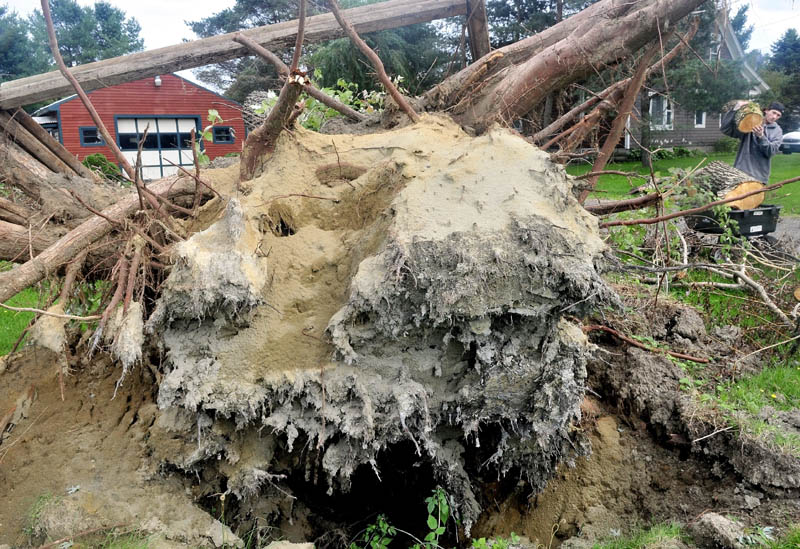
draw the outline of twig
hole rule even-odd
[[[389,93],[398,105],[409,117],[414,122],[419,121],[419,115],[415,112],[406,99],[396,88],[387,74],[383,64],[378,55],[363,41],[350,23],[346,20],[342,14],[337,0],[327,0],[335,17],[343,29],[353,42],[371,62],[377,73],[379,79]]]
[[[693,440],[692,442],[693,444],[711,437],[715,435],[732,429],[732,428],[733,427],[729,426],[721,429],[718,429],[709,434],[699,438]]]
[[[574,179],[581,180],[603,175],[618,175],[625,176],[631,178],[647,179],[647,177],[643,175],[636,172],[627,172],[616,170],[603,170],[601,171],[593,171],[574,177]]]
[[[181,166],[174,163],[168,159],[164,159],[173,166],[178,168],[182,172],[186,175],[195,179],[196,183],[200,183],[214,193],[218,198],[223,199],[222,195],[217,191],[210,185],[201,179],[198,174],[193,174]],[[196,169],[199,174],[199,167],[196,167]]]
[[[197,152],[196,129],[192,128],[190,132],[190,136],[193,162],[195,170],[194,179],[195,177],[195,192],[192,209],[196,211],[200,203],[202,194],[200,187],[200,166]]]
[[[278,195],[274,196],[262,203],[257,206],[259,207],[264,206],[275,200],[284,198],[297,197],[309,198],[314,199],[327,200],[331,201],[335,203],[340,203],[340,199],[334,198],[306,194],[300,193],[290,193],[292,194]]]
[[[149,129],[149,122],[145,128],[138,144],[135,171],[135,177],[134,181],[138,196],[141,210],[145,210],[141,189],[142,185],[141,170],[142,166],[141,159],[142,152]]]
[[[693,356],[653,347],[647,346],[607,326],[601,325],[589,325],[581,327],[584,334],[593,331],[604,331],[613,335],[631,345],[654,353],[667,354],[676,358],[704,364],[709,363],[709,359],[694,357]]]
[[[775,347],[783,345],[800,339],[800,335],[796,335],[796,336],[768,346],[758,349],[750,353],[739,358],[734,361],[736,363],[741,361],[753,355],[757,354]]]
[[[15,312],[30,312],[42,315],[69,320],[86,321],[91,321],[100,319],[100,316],[88,316],[84,317],[50,312],[41,309],[24,307],[15,307],[0,303],[0,307]]]

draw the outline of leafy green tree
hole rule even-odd
[[[491,32],[491,40],[493,48],[498,48],[520,40],[545,29],[558,22],[560,16],[564,18],[593,4],[597,0],[488,0],[487,5],[487,15]]]
[[[143,41],[139,36],[141,28],[135,19],[126,17],[123,11],[104,1],[97,1],[94,6],[82,7],[75,0],[50,0],[50,8],[60,52],[66,64],[73,66],[143,50]],[[37,10],[27,19],[35,48],[30,54],[39,63],[45,58],[50,62],[51,57],[44,18],[41,10]]]
[[[27,22],[12,11],[5,5],[0,5],[0,82],[11,80],[43,71],[47,68],[47,63],[32,62],[31,55],[34,46],[29,35]]]
[[[797,130],[800,125],[800,38],[796,29],[788,29],[781,38],[771,46],[771,55],[767,70],[763,74],[772,89],[759,100],[765,104],[774,100],[780,101],[788,107],[779,123],[785,131]]]
[[[749,89],[753,86],[742,76],[742,62],[722,60],[712,66],[714,72],[698,60],[689,60],[682,63],[678,63],[670,70],[668,75],[673,99],[685,110],[690,112],[697,111],[720,112],[723,105],[733,98],[746,97]]]
[[[731,26],[743,50],[747,51],[752,34],[754,29],[753,25],[747,25],[747,13],[749,9],[749,4],[742,4],[735,15],[731,20]]]
[[[187,22],[194,33],[201,38],[232,32],[254,27],[273,24],[294,19],[298,17],[298,2],[294,0],[274,0],[270,2],[259,0],[236,0],[235,5],[203,19]],[[259,90],[276,89],[281,85],[277,73],[271,65],[257,57],[243,57],[203,68],[194,73],[203,81],[225,90],[227,96],[242,102],[252,91]],[[287,62],[291,59],[291,52],[278,51],[273,52]],[[312,15],[319,11],[313,3],[307,3],[308,14]]]

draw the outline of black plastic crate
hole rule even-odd
[[[731,210],[727,213],[729,218],[738,222],[738,230],[734,227],[734,235],[748,237],[760,236],[775,231],[781,206],[777,205],[763,205],[757,208],[744,210]],[[720,225],[716,216],[713,211],[709,210],[700,214],[686,216],[686,221],[689,228],[704,233],[721,234],[725,231]]]

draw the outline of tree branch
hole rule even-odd
[[[233,38],[234,41],[245,46],[251,51],[273,64],[281,76],[286,77],[290,76],[290,69],[280,58],[248,37],[240,33],[236,33]],[[353,120],[359,122],[365,120],[365,116],[324,93],[309,83],[303,86],[303,91],[313,98]]]
[[[378,56],[359,36],[352,25],[346,20],[342,14],[337,0],[329,0],[329,4],[334,15],[339,24],[354,43],[370,61],[373,66],[376,70],[379,79],[389,93],[399,106],[409,117],[414,122],[419,121],[419,115],[415,112],[406,99],[397,89],[391,81],[386,72],[383,64]]]
[[[636,99],[646,78],[648,65],[660,48],[655,43],[642,57],[635,73],[627,85],[624,97],[617,116],[612,124],[612,128],[604,143],[596,159],[592,169],[593,172],[599,172],[604,169],[623,133],[629,116],[632,111]],[[588,187],[583,190],[578,201],[583,204],[591,191],[596,186],[599,176],[595,175],[588,179]]]

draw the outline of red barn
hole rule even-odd
[[[142,179],[157,179],[177,172],[177,166],[193,166],[193,160],[190,142],[190,132],[193,127],[198,135],[210,123],[207,118],[209,110],[215,109],[224,121],[213,126],[213,141],[202,141],[206,153],[211,159],[233,152],[241,152],[245,134],[241,105],[174,74],[168,74],[94,90],[88,93],[92,103],[109,132],[131,164],[135,164],[138,145],[145,128],[149,126],[142,153]],[[90,154],[103,153],[111,162],[115,160],[84,105],[77,96],[73,95],[37,110],[34,114],[39,122],[61,141],[65,148],[82,160]]]

